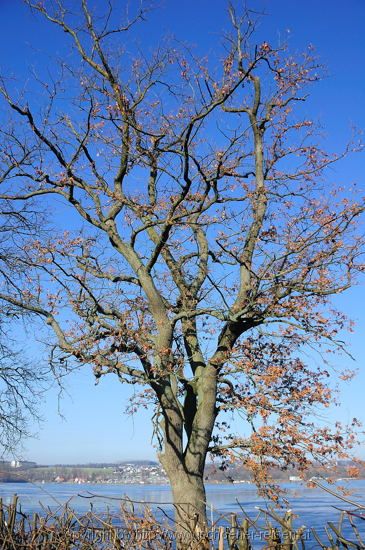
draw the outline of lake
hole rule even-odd
[[[54,510],[68,502],[73,509],[80,514],[88,512],[91,501],[95,512],[104,512],[108,506],[111,511],[117,512],[121,498],[127,497],[134,501],[149,503],[158,518],[163,518],[162,509],[170,516],[173,509],[171,502],[171,493],[168,486],[146,485],[72,484],[56,483],[35,484],[31,483],[1,483],[0,494],[6,504],[10,503],[14,494],[18,495],[23,511],[28,513],[37,512],[42,513],[43,507],[48,507]],[[295,526],[305,525],[308,532],[311,527],[315,528],[320,536],[324,536],[324,527],[327,521],[338,522],[341,512],[335,508],[354,510],[354,506],[338,499],[319,488],[311,489],[299,483],[284,484],[288,492],[287,496],[292,512],[299,517],[295,521]],[[257,515],[257,506],[267,510],[271,505],[257,495],[254,485],[248,484],[207,484],[208,515],[214,519],[224,516],[228,519],[231,512],[241,513],[240,504],[251,519]],[[365,480],[355,480],[347,485],[353,492],[349,498],[365,505]],[[354,534],[346,518],[343,532],[354,540]],[[355,519],[361,533],[365,536],[365,520]],[[92,494],[93,498],[88,498]]]

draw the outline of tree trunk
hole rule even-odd
[[[164,448],[159,457],[161,463],[170,481],[175,509],[177,548],[181,550],[196,548],[202,549],[209,548],[209,542],[207,536],[206,495],[203,480],[205,463],[217,412],[215,407],[216,399],[216,380],[217,372],[214,366],[196,369],[194,394],[196,398],[190,405],[189,411],[186,406],[182,409],[178,402],[176,395],[169,384],[165,386],[159,397],[162,409],[164,420],[161,424],[164,431]],[[183,433],[184,427],[187,437],[186,445],[183,444]]]
[[[180,550],[191,548],[199,548],[203,549],[208,548],[206,505],[206,494],[203,479],[203,473],[194,474],[184,471],[170,469],[167,472],[171,486],[175,511],[175,519],[176,523],[175,528],[177,544],[177,548]]]

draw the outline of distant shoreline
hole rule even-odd
[[[111,486],[115,485],[154,486],[168,486],[170,485],[168,481],[164,482],[144,481],[146,482],[120,481],[111,482],[101,481],[94,481],[76,482],[68,480],[64,481],[54,481],[32,480],[13,478],[8,479],[0,479],[0,484],[22,483],[22,484],[69,485],[107,485]],[[228,480],[206,480],[204,485],[255,485],[254,482],[246,480],[237,480],[232,481]],[[273,482],[279,484],[311,483],[311,479],[305,480],[292,480],[278,479]],[[351,478],[339,478],[332,480],[336,482],[360,481],[365,479],[362,475],[361,477]],[[318,481],[327,481],[324,479],[318,479]]]

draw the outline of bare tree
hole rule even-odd
[[[305,358],[304,350],[342,349],[338,334],[346,324],[345,316],[331,305],[331,297],[351,287],[361,266],[362,241],[355,224],[364,207],[324,178],[326,168],[341,158],[322,150],[314,122],[301,117],[300,105],[307,99],[306,87],[319,79],[320,68],[310,48],[298,59],[268,43],[254,44],[252,16],[248,11],[240,19],[231,8],[232,33],[226,38],[224,58],[208,62],[196,59],[191,51],[159,48],[155,54],[134,53],[129,33],[144,16],[143,10],[118,27],[115,13],[93,14],[84,0],[76,18],[58,1],[54,10],[41,3],[26,2],[46,20],[67,34],[77,53],[63,70],[68,99],[57,96],[57,85],[47,83],[48,104],[40,108],[25,97],[18,98],[4,78],[1,93],[18,126],[4,130],[2,199],[14,202],[47,199],[54,209],[62,208],[63,219],[70,213],[74,228],[79,217],[80,225],[71,232],[65,218],[64,230],[26,246],[27,290],[0,292],[1,300],[41,316],[57,338],[53,361],[92,365],[96,379],[113,372],[122,382],[143,386],[135,406],[146,402],[154,406],[154,426],[160,461],[169,476],[182,530],[190,528],[185,515],[195,511],[200,522],[205,523],[204,465],[209,451],[229,461],[238,456],[250,468],[256,482],[270,492],[268,472],[272,464],[285,468],[294,463],[304,472],[313,457],[320,461],[343,454],[353,443],[352,431],[338,425],[334,429],[313,422],[311,414],[319,406],[327,406],[332,400],[325,363]],[[226,412],[241,416],[244,436],[229,429]]]
[[[0,447],[2,456],[18,455],[21,443],[28,437],[34,435],[35,422],[40,420],[38,409],[39,397],[42,391],[45,379],[45,374],[31,362],[26,362],[23,350],[16,351],[15,342],[10,346],[4,342],[5,338],[3,333],[0,340]]]
[[[23,316],[23,310],[3,301],[0,305],[0,448],[1,456],[19,454],[21,442],[30,435],[34,435],[35,423],[39,421],[38,407],[40,395],[45,388],[46,370],[40,363],[36,364],[26,359],[27,355],[14,335],[14,321]],[[6,201],[2,201],[0,205],[0,279],[2,290],[9,289],[13,291],[17,288],[16,283],[20,273],[24,274],[25,267],[21,259],[23,246],[30,234],[34,235],[36,227],[36,213],[30,208],[15,208]]]

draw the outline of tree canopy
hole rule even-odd
[[[350,189],[332,184],[326,169],[359,146],[353,142],[340,154],[325,151],[316,123],[308,119],[302,106],[308,99],[308,87],[320,79],[321,68],[311,47],[299,57],[266,42],[255,44],[253,15],[247,11],[242,16],[230,8],[231,32],[226,36],[224,54],[214,59],[198,59],[190,48],[161,46],[152,54],[127,48],[131,29],[144,18],[143,9],[119,25],[115,13],[93,13],[86,0],[82,0],[77,17],[58,1],[54,9],[47,4],[26,2],[47,22],[66,33],[74,47],[73,57],[63,60],[60,81],[45,82],[42,106],[25,95],[18,95],[4,76],[1,88],[4,104],[11,114],[9,128],[1,128],[1,199],[12,202],[45,201],[55,211],[57,228],[51,236],[29,240],[23,251],[27,274],[20,274],[17,285],[2,285],[0,299],[42,317],[55,336],[52,361],[64,367],[71,363],[92,366],[96,379],[112,373],[123,382],[142,386],[134,407],[148,403],[154,407],[155,438],[162,464],[170,478],[176,503],[194,502],[202,516],[204,465],[208,451],[228,461],[238,456],[251,469],[255,481],[270,491],[268,471],[273,464],[286,468],[295,463],[303,472],[311,461],[343,455],[354,442],[352,427],[336,425],[333,429],[316,421],[313,412],[332,403],[331,377],[325,360],[316,362],[307,350],[343,349],[341,334],[348,321],[334,306],[331,298],[352,286],[363,267],[363,239],[356,223],[364,207]],[[227,412],[242,418],[242,433],[232,431]]]

